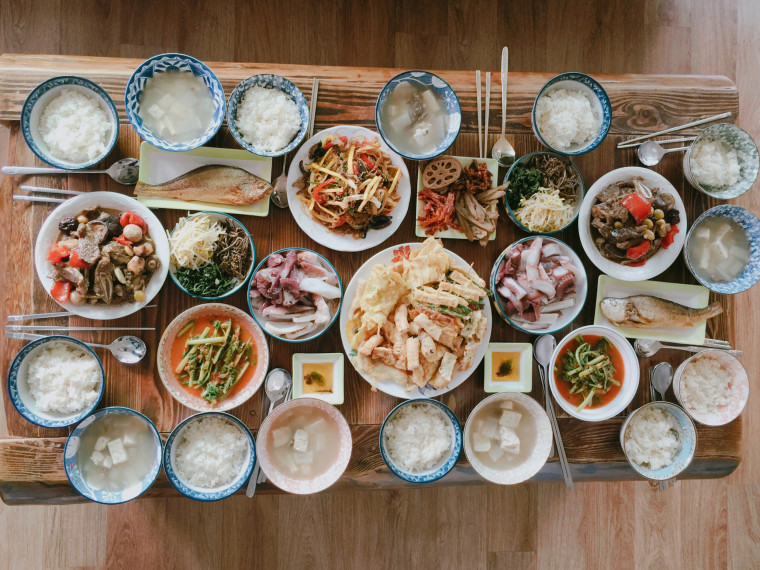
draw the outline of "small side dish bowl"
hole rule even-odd
[[[344,403],[344,353],[294,353],[292,357],[293,388],[291,396],[295,399],[305,397],[319,399],[336,406]],[[319,384],[319,378],[312,378],[316,374],[321,375],[324,391],[308,391],[306,384],[307,376],[310,382]],[[328,384],[330,389],[326,389]]]
[[[254,241],[245,225],[235,218],[227,214],[207,211],[202,211],[190,215],[185,219],[189,219],[202,216],[207,216],[213,222],[223,222],[228,219],[232,225],[242,230],[246,235],[250,245],[251,259],[249,266],[241,281],[234,277],[235,283],[231,289],[219,296],[205,296],[196,294],[191,292],[179,282],[176,276],[177,267],[170,256],[169,271],[169,275],[171,279],[178,288],[189,295],[193,297],[207,301],[215,301],[223,299],[232,295],[238,291],[246,285],[251,277],[256,263],[256,253]],[[176,230],[176,225],[170,234],[169,241]]]
[[[412,399],[403,402],[391,410],[381,425],[379,439],[379,446],[382,457],[389,469],[398,477],[408,482],[415,483],[429,483],[442,478],[452,469],[458,460],[462,449],[462,430],[458,419],[452,410],[444,404],[436,400],[430,399]],[[450,432],[451,442],[448,450],[435,465],[423,471],[412,471],[406,470],[394,460],[389,450],[387,438],[387,427],[395,415],[407,406],[425,406],[433,408],[434,413],[439,412],[443,415]]]
[[[585,190],[583,178],[579,170],[569,157],[563,155],[552,151],[536,151],[527,154],[516,160],[508,170],[504,179],[503,184],[509,184],[512,179],[517,167],[525,167],[536,157],[548,156],[561,160],[570,167],[577,174],[579,183],[578,182],[576,193],[576,201],[574,205],[574,217],[564,226],[555,231],[547,232],[532,232],[518,220],[514,210],[510,206],[506,194],[504,197],[503,203],[509,217],[520,229],[526,232],[541,235],[551,235],[562,231],[572,225],[578,217]]]
[[[227,111],[227,123],[230,133],[240,146],[252,153],[261,156],[273,157],[282,156],[293,150],[303,141],[307,131],[309,122],[309,107],[303,94],[297,86],[286,78],[277,75],[267,74],[261,74],[247,78],[237,85],[229,97]],[[271,89],[276,89],[286,94],[297,106],[300,117],[300,129],[287,145],[278,150],[272,151],[266,150],[247,142],[237,126],[237,117],[238,107],[246,93],[252,87],[261,87]]]
[[[751,188],[757,178],[760,167],[760,155],[756,144],[748,133],[736,125],[729,123],[721,123],[712,125],[704,129],[694,141],[686,152],[683,161],[684,175],[688,181],[694,188],[707,195],[718,199],[729,200],[741,196]],[[717,188],[699,182],[694,174],[694,148],[705,140],[714,140],[719,141],[729,146],[736,152],[740,170],[739,177],[736,183],[730,186]]]
[[[64,450],[64,467],[67,478],[76,491],[84,497],[95,502],[103,504],[118,504],[127,502],[138,497],[151,487],[155,481],[161,469],[162,457],[162,440],[154,423],[144,415],[134,410],[123,407],[108,407],[97,411],[78,424],[68,437]],[[92,485],[88,481],[83,470],[83,461],[89,461],[89,457],[80,459],[79,452],[82,441],[87,431],[94,428],[98,422],[103,420],[110,416],[130,416],[136,418],[143,424],[150,434],[150,447],[148,451],[152,457],[150,466],[137,483],[118,490],[105,490]]]
[[[656,481],[664,481],[675,478],[685,470],[693,460],[697,444],[697,434],[695,426],[688,414],[680,407],[670,402],[658,401],[648,403],[628,415],[620,430],[620,442],[626,458],[633,469],[645,478]],[[652,408],[659,409],[671,415],[678,425],[678,436],[681,446],[672,463],[659,469],[654,470],[633,461],[626,446],[626,433],[632,420],[644,410]]]
[[[263,258],[256,268],[250,280],[248,291],[248,303],[249,311],[258,324],[271,337],[288,343],[301,343],[316,339],[323,335],[337,319],[340,312],[344,293],[341,279],[337,271],[330,261],[321,254],[307,248],[291,247],[275,251]],[[303,253],[313,261],[303,260],[310,265],[316,265],[328,276],[326,283],[338,289],[340,293],[336,303],[327,303],[330,313],[328,321],[318,325],[303,336],[292,337],[292,333],[281,333],[280,330],[287,330],[287,326],[283,324],[278,330],[277,326],[281,323],[290,323],[295,327],[300,321],[294,319],[304,319],[295,312],[289,314],[297,316],[290,318],[286,307],[272,303],[264,298],[259,291],[272,287],[274,280],[278,281],[283,277],[276,273],[291,251],[295,252],[296,257]],[[257,305],[253,300],[252,295],[262,302]],[[318,279],[324,279],[318,276],[315,268],[314,273]],[[296,263],[302,263],[299,258]],[[297,279],[303,279],[300,275]],[[285,335],[290,334],[291,338]]]
[[[684,248],[684,259],[689,270],[699,283],[718,294],[735,294],[746,290],[755,285],[760,278],[760,220],[748,210],[732,204],[726,204],[714,207],[702,213],[693,224],[686,237],[686,244]],[[695,232],[700,225],[707,220],[716,217],[726,217],[737,223],[745,232],[750,245],[750,256],[746,267],[736,278],[727,282],[720,282],[712,281],[698,271],[698,261],[694,259],[689,246],[695,238]]]
[[[589,325],[573,330],[558,343],[551,357],[552,368],[549,379],[552,395],[561,408],[573,417],[586,421],[596,422],[601,421],[614,417],[626,409],[636,395],[638,389],[640,372],[638,358],[631,344],[621,335],[608,327]],[[623,366],[623,377],[620,388],[610,401],[603,404],[586,407],[580,411],[561,393],[558,383],[566,381],[559,379],[556,370],[561,359],[567,350],[567,345],[579,335],[587,335],[606,338],[619,354],[619,361]]]
[[[388,81],[379,94],[375,107],[375,118],[378,131],[383,139],[395,152],[408,159],[421,161],[429,159],[442,154],[453,144],[459,133],[461,125],[461,108],[459,100],[455,92],[448,83],[436,75],[425,71],[414,70],[401,73]],[[442,99],[448,118],[448,128],[444,138],[433,151],[426,154],[417,154],[401,151],[397,141],[392,140],[388,133],[382,117],[382,109],[390,93],[401,84],[409,82],[418,83],[434,91]]]
[[[13,405],[20,414],[31,423],[44,427],[53,428],[61,428],[73,425],[81,421],[92,413],[97,407],[102,399],[105,383],[105,375],[101,360],[93,350],[81,341],[73,337],[54,335],[33,341],[23,347],[14,358],[10,366],[7,377],[7,387],[10,400]],[[97,399],[84,409],[72,414],[66,414],[40,410],[31,393],[28,381],[30,359],[51,342],[69,344],[90,356],[96,361],[99,372],[99,381],[97,387]]]
[[[256,452],[254,439],[248,427],[238,418],[230,414],[222,412],[204,412],[188,417],[177,425],[168,437],[164,446],[163,461],[164,470],[169,481],[180,493],[192,499],[207,502],[220,500],[235,494],[249,479],[253,470],[256,458]],[[208,488],[198,486],[183,480],[176,466],[176,448],[186,431],[189,425],[203,419],[212,417],[224,420],[240,431],[246,441],[247,451],[242,463],[242,468],[232,481],[226,484]]]
[[[339,479],[347,467],[351,457],[353,443],[350,428],[346,420],[336,407],[316,398],[302,398],[289,401],[275,408],[262,423],[257,436],[257,452],[261,468],[271,482],[279,488],[287,492],[297,494],[313,494],[328,488]],[[273,462],[273,427],[280,418],[287,418],[287,414],[294,416],[302,416],[315,409],[330,422],[336,430],[337,456],[335,460],[323,473],[311,478],[295,478],[277,468]]]
[[[566,72],[552,78],[541,88],[536,96],[531,113],[531,121],[533,130],[536,136],[544,146],[555,152],[566,155],[579,155],[587,153],[599,146],[606,136],[610,128],[612,116],[612,108],[606,92],[599,82],[584,73],[574,72]],[[599,122],[599,131],[587,141],[581,144],[572,145],[564,149],[555,148],[547,142],[537,125],[536,109],[540,98],[545,95],[549,94],[559,89],[584,93],[591,104],[591,109],[595,119]]]
[[[63,308],[76,315],[95,320],[110,320],[130,315],[140,310],[156,296],[165,282],[169,266],[169,245],[164,227],[152,211],[135,199],[116,192],[88,192],[69,199],[54,209],[44,221],[37,235],[34,254],[36,273],[44,289],[50,293],[55,281],[50,276],[51,263],[47,259],[48,248],[56,241],[60,233],[59,223],[63,217],[77,217],[83,210],[96,207],[123,212],[128,211],[134,212],[144,220],[148,227],[149,233],[155,247],[155,253],[160,265],[151,276],[145,288],[145,300],[140,302],[127,302],[109,305],[101,304],[84,304],[78,305],[71,302],[58,302]]]
[[[163,385],[180,404],[197,411],[225,411],[241,405],[253,396],[263,384],[269,365],[269,351],[266,339],[262,331],[250,315],[235,307],[220,303],[208,303],[194,306],[177,316],[165,329],[159,344],[157,354],[157,368]],[[233,387],[228,396],[213,404],[203,399],[197,391],[183,386],[177,377],[174,361],[181,360],[184,343],[184,339],[177,339],[178,335],[193,321],[212,318],[219,319],[232,319],[246,331],[255,344],[256,351],[252,355],[247,378],[242,378],[238,384]]]
[[[489,343],[484,359],[484,390],[488,393],[511,392],[519,392],[528,393],[532,391],[533,368],[533,345],[529,343]]]
[[[225,116],[225,99],[224,88],[214,73],[203,63],[197,59],[188,55],[176,53],[165,53],[150,58],[140,64],[132,74],[127,83],[124,96],[125,108],[128,119],[141,138],[156,147],[168,151],[179,152],[191,150],[204,145],[215,135],[221,126]],[[154,75],[166,71],[183,71],[190,72],[201,78],[210,91],[214,104],[214,114],[211,122],[204,132],[191,141],[185,142],[171,142],[161,138],[146,128],[139,113],[141,95],[147,83]]]
[[[584,306],[588,292],[588,284],[587,275],[581,259],[568,245],[556,238],[545,236],[530,236],[519,240],[506,248],[497,258],[493,266],[489,280],[490,288],[493,293],[493,303],[496,310],[503,320],[519,331],[531,334],[550,334],[558,331],[568,326],[578,317]],[[567,295],[567,299],[573,299],[574,303],[572,307],[558,311],[560,315],[556,321],[545,328],[528,328],[528,325],[519,323],[509,316],[508,307],[509,301],[500,293],[500,289],[512,293],[499,279],[499,270],[502,264],[507,260],[510,253],[516,246],[535,239],[541,239],[545,245],[556,244],[559,248],[562,257],[568,258],[570,263],[577,271],[574,281],[575,292]]]
[[[602,272],[620,281],[641,281],[653,278],[668,269],[678,257],[684,244],[688,228],[686,211],[682,199],[673,185],[662,175],[650,169],[641,167],[622,167],[607,173],[597,180],[588,190],[581,205],[578,221],[578,229],[582,246],[589,259]],[[662,248],[648,259],[643,266],[628,266],[617,263],[604,257],[595,244],[591,233],[592,209],[598,195],[610,185],[620,182],[629,181],[637,177],[642,178],[645,185],[650,188],[656,188],[671,195],[674,200],[674,208],[679,211],[680,220],[677,225],[679,232],[675,235],[673,243],[666,249]]]
[[[738,359],[725,351],[710,349],[699,352],[685,361],[676,369],[673,382],[673,390],[677,400],[688,414],[698,423],[709,426],[718,426],[730,423],[740,415],[747,403],[749,395],[749,380],[748,375],[744,367]],[[697,382],[689,377],[697,368],[708,366],[707,374],[714,379],[717,372],[715,366],[720,367],[720,372],[728,377],[728,393],[720,394],[714,393],[710,395],[712,401],[723,400],[714,410],[696,410],[689,393],[691,389],[701,393],[705,391],[698,386],[690,387],[691,382]]]
[[[469,415],[464,428],[464,448],[467,459],[478,474],[488,481],[503,485],[511,485],[521,483],[533,477],[545,465],[552,447],[553,436],[550,422],[545,410],[532,398],[526,394],[505,392],[491,395],[480,402]],[[505,409],[514,410],[515,404],[521,408],[522,416],[516,429],[525,434],[526,429],[531,437],[524,437],[520,444],[520,450],[514,461],[501,470],[487,463],[477,455],[485,452],[475,452],[473,440],[479,425],[485,424],[487,411],[495,412]],[[530,419],[530,423],[522,426],[526,419]],[[528,453],[522,453],[529,447]]]
[[[39,84],[29,95],[24,103],[21,114],[21,130],[26,142],[31,150],[43,161],[55,167],[65,169],[85,169],[93,166],[105,158],[113,149],[118,139],[119,127],[118,113],[112,99],[99,85],[85,78],[72,76],[62,76],[49,79]],[[107,115],[110,125],[105,151],[94,159],[79,163],[71,162],[54,156],[39,132],[39,126],[42,113],[49,103],[65,89],[70,89],[89,96],[94,96],[101,110]]]

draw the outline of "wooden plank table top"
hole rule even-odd
[[[613,125],[601,147],[575,160],[587,188],[605,172],[637,163],[634,149],[615,150],[616,143],[634,134],[649,132],[724,111],[738,115],[738,95],[735,85],[725,76],[598,75],[613,104]],[[0,60],[0,117],[11,129],[6,165],[43,165],[27,147],[19,130],[19,113],[25,97],[41,80],[58,75],[80,75],[98,82],[110,93],[122,117],[119,141],[106,163],[128,156],[138,157],[140,139],[123,116],[123,95],[127,80],[140,60],[65,56],[1,55]],[[0,213],[6,221],[6,238],[0,245],[0,261],[5,269],[2,315],[59,310],[35,277],[32,248],[39,227],[54,206],[12,202],[11,197],[22,183],[85,190],[105,190],[131,194],[132,189],[116,183],[106,176],[71,175],[54,177],[3,178]],[[123,405],[148,415],[164,435],[193,412],[174,401],[163,387],[156,371],[155,353],[162,331],[177,314],[198,302],[167,281],[154,303],[158,306],[108,324],[157,327],[143,336],[150,353],[138,366],[124,366],[101,352],[107,380],[102,406]],[[258,73],[274,73],[290,78],[310,98],[312,76],[320,79],[315,131],[338,124],[362,125],[374,129],[374,103],[382,86],[401,70],[393,69],[223,63],[209,63],[229,93],[240,80]],[[26,422],[4,397],[9,438],[0,439],[0,495],[6,503],[63,503],[83,500],[67,482],[61,455],[69,429],[45,429]],[[661,351],[654,358],[641,360],[641,383],[635,399],[622,415],[603,422],[589,424],[570,417],[556,407],[567,453],[576,481],[638,479],[624,458],[619,442],[619,429],[627,414],[648,401],[648,368],[653,363],[666,359],[675,366],[685,358],[685,352]],[[334,488],[387,488],[411,486],[391,474],[382,461],[378,447],[379,423],[400,400],[372,390],[346,361],[345,403],[339,407],[351,426],[355,446],[348,469]],[[294,222],[289,211],[272,207],[267,218],[240,217],[252,234],[259,256],[286,246],[310,247],[333,261],[345,284],[368,258],[393,244],[415,241],[413,206],[397,232],[379,247],[349,255],[330,251],[311,240]],[[697,456],[682,478],[724,477],[732,472],[741,460],[742,418],[718,429],[698,425]],[[535,94],[552,73],[512,73],[509,84],[508,133],[519,156],[541,147],[531,131],[530,112]],[[439,71],[457,93],[463,108],[462,132],[450,152],[461,157],[477,155],[474,71]],[[484,247],[461,240],[445,240],[445,246],[472,263],[481,276],[487,278],[499,251],[524,235],[502,212],[495,240]],[[268,338],[272,366],[290,369],[293,352],[343,352],[337,323],[319,340],[293,345]],[[670,154],[655,168],[673,184],[685,201],[688,222],[716,202],[692,189],[684,179],[680,155]],[[454,410],[463,424],[476,403],[484,398],[482,364],[470,379],[440,399]],[[708,322],[708,336],[734,341],[733,304],[730,297],[712,295],[724,305],[724,314]],[[557,236],[580,253],[589,277],[588,300],[595,299],[599,271],[584,257],[575,225]],[[243,405],[230,411],[257,433],[264,409],[261,391]],[[454,470],[436,485],[485,483],[462,456]],[[490,342],[531,342],[533,337],[515,330],[495,315]],[[496,125],[500,123],[499,74],[493,73],[490,147],[498,137]],[[684,283],[696,283],[680,259],[656,280]],[[0,351],[4,375],[23,342],[4,339]],[[162,474],[145,496],[179,496]],[[533,481],[562,480],[554,455]],[[557,335],[593,321],[594,303],[590,300],[574,324]],[[82,340],[109,343],[119,332],[79,333]],[[209,145],[237,148],[224,127]],[[174,226],[182,212],[155,211],[167,229]],[[246,311],[245,292],[239,292],[226,301]],[[540,383],[534,379],[532,396],[542,402]],[[416,164],[408,162],[413,188],[416,182]],[[84,325],[85,319],[69,317],[70,325]],[[279,175],[281,161],[275,160],[273,176]],[[266,483],[261,492],[279,492]],[[61,324],[64,318],[44,324]]]

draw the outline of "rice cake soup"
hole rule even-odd
[[[486,467],[498,471],[511,470],[523,464],[532,455],[536,442],[536,425],[531,413],[520,404],[513,400],[498,400],[485,407],[479,412],[469,433],[471,447],[476,456]]]
[[[108,414],[97,419],[85,429],[81,437],[77,459],[84,479],[90,487],[97,490],[114,491],[121,491],[139,483],[153,468],[156,457],[156,447],[152,430],[140,417],[129,414]]]
[[[702,279],[718,283],[727,283],[733,281],[743,273],[749,262],[751,250],[750,244],[746,231],[734,220],[726,216],[715,216],[704,220],[694,227],[691,238],[688,243],[688,255],[692,263],[692,268]]]
[[[336,462],[338,458],[340,439],[338,427],[326,412],[317,407],[300,407],[285,411],[274,420],[266,442],[272,465],[281,473],[290,478],[300,480],[312,480],[328,471]]]
[[[388,95],[381,109],[381,120],[388,137],[404,154],[415,155],[427,155],[433,153],[445,138],[448,130],[449,119],[446,107],[443,100],[436,90],[416,81],[407,81],[399,84]]]

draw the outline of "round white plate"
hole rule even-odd
[[[321,131],[303,143],[292,159],[287,180],[287,191],[289,207],[296,222],[303,231],[316,242],[332,250],[351,252],[366,250],[381,244],[397,230],[406,215],[411,195],[411,184],[408,170],[402,158],[383,141],[379,134],[363,127],[353,126],[336,126]],[[381,150],[390,156],[394,166],[400,169],[402,176],[398,184],[399,202],[391,213],[392,220],[389,226],[376,230],[370,230],[364,239],[356,239],[352,235],[335,232],[313,219],[297,196],[297,189],[293,185],[301,177],[300,162],[309,163],[308,155],[311,147],[321,141],[328,134],[334,134],[338,136],[374,138],[379,141]]]
[[[389,395],[404,399],[423,398],[432,398],[446,393],[456,388],[473,374],[485,355],[491,335],[492,325],[492,315],[490,303],[486,299],[484,311],[487,319],[486,331],[483,340],[479,345],[472,367],[464,371],[459,371],[454,374],[450,383],[445,388],[435,389],[430,387],[420,388],[415,387],[408,392],[404,386],[389,378],[376,382],[377,389]],[[406,246],[414,250],[419,249],[422,244],[418,242],[397,245],[379,252],[362,265],[354,275],[346,289],[340,315],[340,328],[341,338],[344,350],[350,361],[350,355],[352,350],[345,333],[354,298],[356,294],[359,281],[367,279],[371,272],[373,266],[378,264],[385,265],[391,264],[394,256],[393,250]],[[465,269],[471,266],[464,259],[449,250],[443,250],[460,266]],[[371,385],[370,379],[361,372],[356,371]]]
[[[579,234],[584,251],[593,264],[604,273],[622,281],[640,281],[653,278],[668,269],[679,256],[684,244],[687,232],[687,217],[682,199],[671,183],[663,176],[649,169],[640,167],[624,167],[612,171],[604,175],[593,184],[586,194],[581,205],[578,217]],[[673,244],[667,249],[662,249],[655,254],[641,267],[625,266],[607,259],[599,251],[593,241],[590,228],[590,211],[599,193],[613,183],[630,180],[635,177],[641,177],[649,188],[657,188],[674,196],[675,208],[680,212],[679,233],[675,235]]]

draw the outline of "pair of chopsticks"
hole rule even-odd
[[[731,112],[725,112],[716,115],[691,122],[678,126],[665,129],[657,132],[644,135],[637,137],[618,143],[617,148],[627,148],[635,145],[631,144],[658,136],[670,133],[722,119],[727,118],[731,116]],[[658,141],[661,142],[677,142],[675,141]]]
[[[67,311],[61,311],[58,312],[26,314],[14,315],[8,315],[6,320],[13,322],[28,320],[32,320],[52,318],[77,316]],[[157,307],[155,305],[145,305],[144,309]]]
[[[318,77],[314,77],[313,79],[311,97],[309,115],[308,138],[310,139],[314,135],[315,121],[315,116],[318,93],[319,81]]]
[[[479,153],[479,158],[486,158],[488,150],[489,122],[490,99],[491,87],[491,72],[486,72],[485,117],[484,126],[482,121],[482,105],[481,82],[481,71],[476,69],[476,86],[477,108],[478,139]]]
[[[26,185],[20,186],[20,190],[35,193],[45,193],[68,196],[73,196],[82,194],[85,192],[72,190]],[[68,198],[56,198],[43,196],[13,195],[13,200],[20,201],[54,203],[64,203]]]

